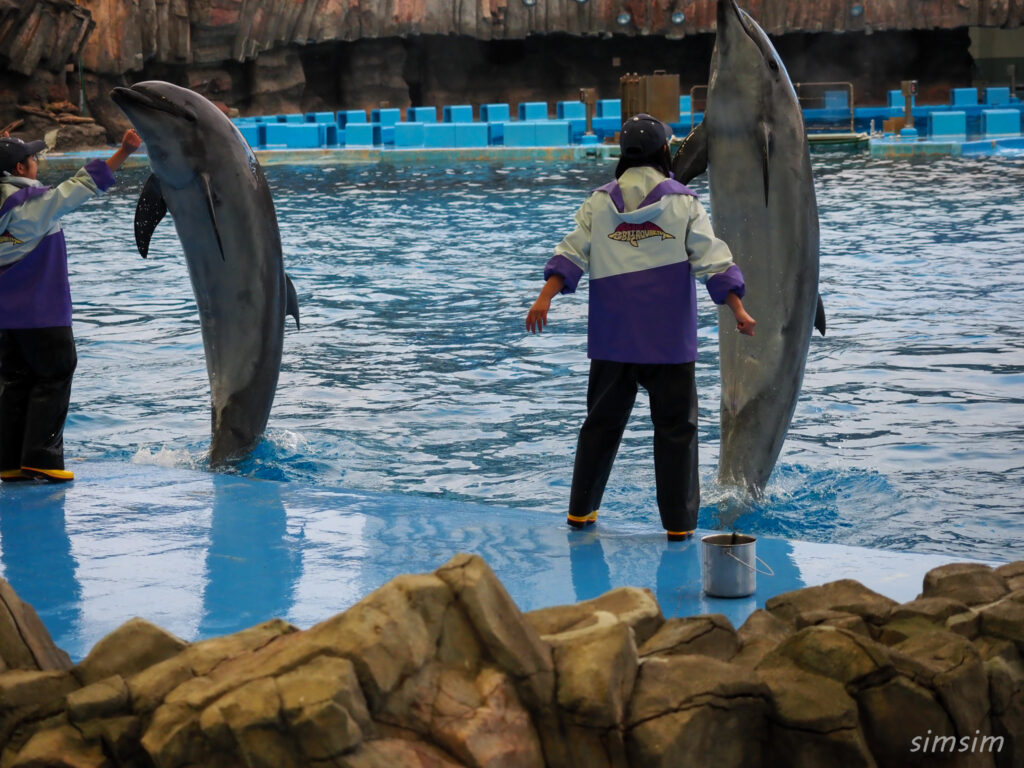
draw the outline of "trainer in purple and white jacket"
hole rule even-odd
[[[125,133],[120,147],[106,160],[92,159],[74,176],[51,188],[38,181],[38,154],[46,147],[42,141],[26,142],[14,137],[0,136],[0,481],[11,482],[39,479],[54,482],[72,481],[73,473],[64,468],[63,433],[77,357],[72,329],[72,310],[65,240],[60,219],[114,184],[114,173],[142,141],[132,129]]]
[[[575,529],[594,524],[617,451],[640,386],[648,391],[654,432],[654,455],[658,510],[669,541],[684,540],[695,530],[699,505],[697,442],[697,400],[694,369],[697,352],[697,280],[704,282],[713,302],[730,306],[741,334],[753,335],[755,322],[743,308],[744,280],[726,244],[715,236],[705,210],[692,191],[672,178],[668,125],[642,113],[626,120],[620,133],[621,154],[614,180],[593,192],[575,213],[576,228],[558,244],[544,271],[545,284],[527,316],[526,328],[535,334],[545,327],[551,299],[559,293],[573,293],[584,272],[589,272],[588,355],[591,361],[587,393],[587,413],[577,443],[567,523]]]

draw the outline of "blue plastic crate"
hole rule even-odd
[[[518,104],[518,119],[522,121],[525,120],[544,120],[548,118],[548,104],[545,102],[523,102]]]
[[[559,101],[556,105],[556,115],[557,119],[561,120],[577,118],[586,118],[586,106],[583,102],[577,101]]]
[[[373,143],[376,145],[390,145],[394,144],[395,124],[382,124],[375,122],[370,123],[373,130]]]
[[[305,113],[305,122],[324,124],[322,123],[336,124],[336,117],[334,112],[313,112],[311,113]]]
[[[373,125],[369,123],[348,123],[345,129],[345,145],[349,147],[367,147],[373,145]]]
[[[437,111],[436,107],[418,106],[420,107],[409,107],[407,110],[407,121],[410,123],[418,123],[437,122]]]
[[[488,134],[488,125],[484,123],[468,122],[456,122],[451,124],[455,127],[455,147],[484,147],[488,146],[489,135]]]
[[[342,110],[337,112],[337,121],[339,128],[344,128],[353,123],[368,123],[367,116],[365,110]]]
[[[236,126],[243,137],[252,148],[261,145],[259,125],[254,122],[249,124],[241,124]]]
[[[424,146],[424,122],[400,122],[394,125],[394,144],[396,148],[407,147],[420,147]]]
[[[339,143],[339,129],[335,123],[318,122],[313,125],[316,125],[319,131],[319,136],[320,146],[337,146]]]
[[[904,109],[906,105],[905,98],[901,90],[889,90],[887,93],[887,106],[891,108],[897,108]]]
[[[1010,103],[1010,91],[1009,87],[989,87],[985,88],[985,104],[989,106],[998,106],[1005,105]]]
[[[504,136],[505,128],[509,121],[486,122],[488,130],[488,141],[489,145],[499,146],[504,145]]]
[[[320,146],[320,131],[316,124],[287,122],[288,123],[268,123],[265,127],[265,142],[267,146],[275,146],[293,149],[308,148],[316,148]]]
[[[536,146],[564,146],[570,144],[570,125],[568,121],[549,120],[536,122]]]
[[[382,126],[392,126],[401,120],[401,110],[397,108],[381,108],[371,110],[370,119],[370,123],[378,123]]]
[[[596,116],[604,118],[618,118],[621,127],[621,99],[605,99],[596,101]]]
[[[424,146],[436,148],[449,148],[455,146],[456,138],[456,131],[455,124],[451,123],[428,123],[424,125]]]
[[[282,123],[305,123],[305,118],[303,114],[293,114],[287,114],[277,115],[277,122]]]
[[[445,105],[443,108],[443,121],[447,123],[468,123],[473,122],[473,107],[470,105]]]
[[[504,124],[504,135],[503,140],[504,146],[517,146],[521,147],[536,146],[536,141],[537,137],[536,130],[537,121],[519,121],[517,122],[509,122]]]
[[[982,134],[987,138],[1001,136],[1005,137],[1012,136],[1019,136],[1021,132],[1021,112],[1015,109],[993,110],[982,110],[981,123]]]
[[[679,109],[680,115],[689,114],[692,108],[692,97],[688,94],[680,95],[679,100]]]
[[[481,122],[506,122],[510,120],[511,116],[510,108],[507,103],[489,103],[480,106],[480,118]]]
[[[976,88],[952,88],[950,95],[950,104],[957,107],[970,106],[978,106],[978,92]]]
[[[966,113],[962,111],[948,111],[944,112],[930,112],[928,116],[928,135],[933,138],[940,137],[962,137],[966,135]]]

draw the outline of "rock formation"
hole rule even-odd
[[[1024,560],[997,569],[971,564],[946,565],[927,574],[921,597],[902,606],[849,579],[778,595],[736,630],[720,615],[665,619],[650,591],[623,587],[581,604],[521,613],[487,565],[478,557],[460,554],[432,574],[399,576],[348,610],[304,631],[277,619],[227,637],[187,643],[140,619],[131,620],[97,645],[74,667],[52,643],[33,612],[0,582],[0,767],[32,767],[337,766],[341,768],[424,768],[726,766],[1020,766],[1024,759]]]

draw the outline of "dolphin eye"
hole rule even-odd
[[[779,72],[779,65],[775,59],[770,59],[768,63],[770,69],[775,72]]]

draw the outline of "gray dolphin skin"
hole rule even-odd
[[[244,458],[260,440],[267,424],[276,389],[282,355],[285,315],[291,313],[299,324],[295,290],[284,271],[279,230],[270,192],[257,158],[232,122],[211,101],[192,91],[163,81],[149,81],[113,90],[111,95],[143,139],[153,174],[146,183],[138,203],[135,220],[136,241],[142,256],[146,258],[153,230],[167,211],[171,214],[184,251],[199,314],[211,392],[212,411],[210,464],[215,467]]]
[[[721,439],[719,483],[744,488],[757,498],[762,494],[779,455],[800,393],[812,328],[825,332],[824,311],[818,295],[819,257],[818,216],[806,134],[798,98],[782,62],[762,28],[732,0],[718,0],[717,29],[704,120],[683,143],[672,162],[675,176],[684,183],[705,170],[709,173],[711,217],[715,233],[728,244],[747,284],[744,306],[758,323],[753,338],[739,334],[728,307],[719,309],[719,340],[721,379]]]

